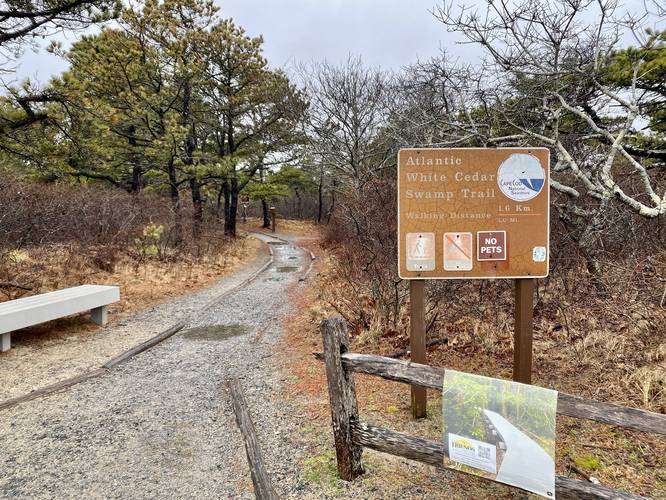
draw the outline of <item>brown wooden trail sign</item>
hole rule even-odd
[[[545,148],[425,148],[421,149],[401,149],[398,155],[398,269],[400,278],[412,280],[512,278],[516,280],[514,380],[531,383],[532,341],[532,310],[533,278],[548,276],[549,265],[549,150]],[[424,289],[413,282],[410,287],[410,299],[412,307],[411,346],[413,362],[425,363],[425,335],[423,312],[414,310],[424,305]],[[425,417],[426,393],[420,388],[412,387],[412,410],[415,418]]]
[[[549,222],[549,150],[544,148],[457,148],[453,149],[402,149],[398,157],[398,214],[399,276],[404,279],[543,278],[548,274]]]

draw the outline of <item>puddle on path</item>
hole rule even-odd
[[[279,273],[288,273],[295,272],[299,270],[299,266],[280,266],[275,269]]]
[[[246,326],[238,324],[233,324],[229,325],[211,325],[192,328],[187,330],[182,334],[184,338],[196,341],[219,341],[249,333],[250,329]]]

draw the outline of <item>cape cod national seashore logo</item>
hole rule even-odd
[[[539,160],[535,156],[528,154],[517,153],[509,156],[500,166],[498,170],[497,181],[500,189],[506,196],[512,200],[522,202],[530,200],[537,196],[541,191],[545,182],[545,172]]]

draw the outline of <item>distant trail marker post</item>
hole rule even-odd
[[[247,223],[247,207],[248,209],[250,203],[250,199],[249,196],[245,195],[241,197],[241,202],[243,209],[243,223]]]
[[[276,232],[276,209],[273,205],[269,210],[270,211],[271,225],[271,232],[274,233]]]
[[[425,325],[424,311],[416,312],[415,308],[424,309],[424,279],[491,279],[502,278],[515,280],[515,331],[514,380],[529,383],[531,379],[532,339],[532,318],[534,279],[547,276],[549,265],[549,154],[548,148],[429,148],[425,149],[402,149],[398,155],[398,257],[399,277],[410,280],[412,360],[425,363]],[[425,415],[425,395],[416,388],[412,388],[412,409],[415,417]]]

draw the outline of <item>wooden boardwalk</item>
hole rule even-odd
[[[543,448],[499,414],[489,410],[483,410],[485,414],[499,434],[506,445],[506,453],[497,474],[496,480],[505,483],[515,485],[528,490],[537,492],[554,491],[555,465],[553,460]]]

